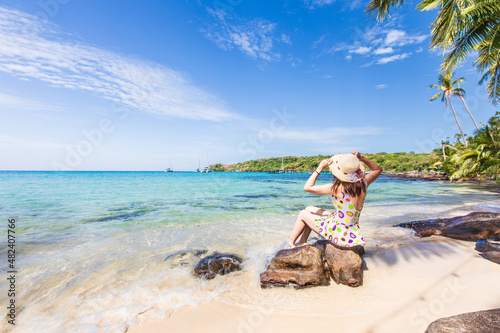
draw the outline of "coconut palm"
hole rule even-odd
[[[459,78],[452,81],[453,74],[448,74],[446,75],[440,74],[438,80],[439,85],[430,85],[429,88],[436,88],[442,91],[433,96],[430,100],[430,103],[441,96],[441,101],[445,103],[445,107],[447,108],[449,103],[451,107],[454,116],[457,124],[460,130],[463,141],[467,148],[468,144],[458,119],[451,100],[451,96],[461,93],[463,89],[459,87],[454,87],[458,82]]]
[[[487,82],[486,86],[491,100],[496,103],[500,97],[500,5],[499,0],[424,0],[416,7],[422,11],[438,9],[438,13],[436,19],[432,25],[432,33],[431,48],[440,48],[445,52],[450,51],[443,60],[441,68],[442,72],[450,72],[461,64],[472,53],[478,53],[474,63],[479,72],[483,74],[479,84]],[[397,7],[403,5],[403,0],[373,0],[366,6],[366,13],[370,16],[375,16],[379,22],[384,20],[391,7]]]
[[[464,76],[453,81],[454,83],[455,81],[459,89],[454,89],[452,93],[456,97],[460,98],[464,105],[464,106],[472,120],[478,132],[480,131],[479,127],[475,119],[468,108],[464,98],[463,95],[465,95],[465,89],[464,89],[460,87],[460,83],[464,82],[466,80]]]

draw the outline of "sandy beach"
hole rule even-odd
[[[474,248],[474,243],[434,236],[408,245],[367,253],[364,257],[364,286],[353,288],[333,283],[329,286],[298,290],[278,288],[270,289],[261,289],[258,284],[258,272],[247,269],[228,276],[220,276],[208,283],[227,283],[230,288],[217,299],[194,307],[185,306],[162,321],[142,320],[138,317],[140,324],[129,328],[127,332],[135,333],[168,332],[297,332],[317,330],[325,330],[359,332],[423,332],[430,323],[439,318],[463,313],[500,307],[500,289],[497,284],[500,277],[500,265],[484,260]]]

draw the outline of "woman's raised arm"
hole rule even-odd
[[[354,151],[351,153],[354,154],[361,161],[366,164],[369,169],[371,170],[369,174],[365,175],[364,179],[365,179],[366,182],[368,186],[369,185],[376,180],[383,170],[379,165],[374,162],[370,160],[365,156],[358,152]]]
[[[317,178],[322,170],[333,163],[332,158],[326,159],[321,161],[318,167],[312,174],[307,181],[303,189],[307,192],[322,195],[333,194],[332,189],[332,184],[319,185],[315,185]]]

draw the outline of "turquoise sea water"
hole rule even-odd
[[[266,259],[286,242],[298,212],[308,204],[331,209],[328,197],[309,194],[301,190],[309,175],[302,174],[157,172],[32,172],[2,171],[0,175],[0,210],[2,214],[2,244],[6,244],[7,218],[15,218],[17,222],[16,237],[20,311],[15,331],[74,332],[102,331],[116,332],[147,319],[165,318],[173,311],[185,305],[191,305],[223,295],[227,287],[222,279],[206,282],[194,278],[191,273],[201,251],[233,252],[245,258],[245,271],[256,273],[251,283],[258,286],[258,271],[264,269]],[[369,252],[414,241],[411,231],[391,227],[397,223],[414,220],[458,215],[477,210],[500,211],[500,199],[495,186],[391,178],[382,176],[370,187],[360,222]],[[7,274],[6,246],[2,246],[0,253],[2,274]],[[320,175],[318,183],[331,182],[331,176]],[[7,290],[6,282],[2,279],[0,290]],[[0,299],[6,305],[6,293],[2,292]]]

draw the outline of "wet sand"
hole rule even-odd
[[[390,249],[382,249],[367,253],[364,257],[364,286],[353,288],[333,283],[329,286],[298,290],[281,288],[263,289],[259,288],[258,273],[251,267],[232,275],[219,277],[207,283],[223,283],[228,285],[228,290],[215,300],[195,306],[186,306],[161,321],[142,320],[138,315],[139,325],[130,327],[127,332],[135,333],[170,332],[298,332],[317,330],[360,332],[423,332],[430,323],[439,318],[467,312],[491,309],[500,307],[500,289],[498,283],[500,276],[500,265],[484,260],[474,248],[474,243],[434,236],[418,242]]]

